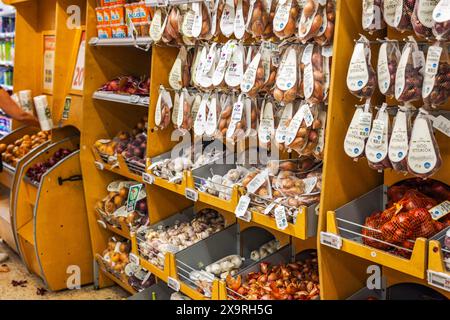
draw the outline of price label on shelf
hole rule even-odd
[[[195,190],[190,188],[186,188],[185,190],[185,194],[186,198],[192,201],[197,202],[198,200],[198,192]]]
[[[246,195],[243,195],[245,196],[240,197],[238,205],[236,206],[235,213],[236,217],[244,217],[247,212],[250,202],[250,197]]]
[[[138,184],[130,186],[129,190],[128,197],[126,205],[126,209],[127,213],[129,213],[135,211],[136,205],[138,200],[139,194],[143,186],[143,184]]]
[[[447,274],[430,270],[427,270],[427,279],[429,284],[437,287],[450,292],[450,276]]]
[[[288,226],[288,224],[286,214],[285,207],[280,205],[274,211],[276,223],[278,229],[283,230],[287,228]]]
[[[144,182],[151,185],[152,184],[154,184],[154,176],[151,174],[145,172],[143,173],[142,174],[142,178]]]
[[[450,201],[448,200],[445,201],[430,209],[429,210],[429,211],[431,215],[434,220],[437,220],[450,213]]]
[[[433,127],[449,137],[450,137],[450,120],[446,119],[443,115],[439,115],[439,116],[433,119]]]
[[[98,161],[96,161],[94,162],[97,169],[100,170],[104,170],[104,164]]]
[[[129,98],[129,102],[133,104],[135,104],[139,103],[140,99],[140,97],[136,95],[131,95]]]
[[[180,284],[178,280],[171,277],[168,277],[168,281],[167,283],[168,287],[177,292],[179,292],[180,288]]]
[[[327,246],[340,250],[342,246],[342,238],[339,236],[338,235],[326,232],[321,232],[320,235],[320,243]]]
[[[139,257],[132,253],[130,253],[129,256],[129,260],[130,262],[136,264],[134,265],[138,265],[140,264],[140,260]]]

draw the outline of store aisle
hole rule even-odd
[[[0,252],[7,252],[10,256],[9,260],[5,263],[0,264],[0,271],[5,264],[10,270],[9,272],[0,272],[0,295],[0,300],[14,299],[29,300],[85,300],[107,300],[111,299],[118,300],[128,297],[127,293],[117,286],[96,291],[94,291],[92,286],[86,286],[79,290],[65,291],[53,293],[51,292],[44,292],[43,295],[38,293],[44,286],[42,280],[35,276],[27,272],[26,268],[21,262],[19,257],[7,246],[0,241]],[[17,283],[27,281],[22,286]],[[13,283],[17,284],[14,287]]]

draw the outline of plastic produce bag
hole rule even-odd
[[[187,133],[187,131],[191,130],[193,123],[191,108],[194,97],[191,97],[185,88],[183,88],[179,95],[178,103],[174,104],[174,109],[172,115],[172,121],[174,125],[175,129],[180,129],[183,133]]]
[[[397,4],[397,3],[402,0],[383,0],[383,2],[382,6],[383,10],[382,10],[384,22],[390,27],[395,27],[395,16]]]
[[[234,30],[234,34],[235,38],[239,40],[243,40],[249,37],[250,35],[246,30],[246,26],[248,17],[249,7],[249,1],[239,0],[234,0],[235,2],[235,11]]]
[[[364,31],[371,33],[378,31],[386,28],[386,24],[383,18],[383,0],[363,0],[362,24]]]
[[[308,156],[312,156],[315,150],[319,143],[319,129],[321,129],[322,125],[321,119],[319,119],[319,110],[320,110],[322,106],[321,105],[313,104],[315,105],[310,105],[310,112],[313,118],[313,122],[312,120],[310,127],[310,130],[308,134],[308,141],[304,149],[302,150],[301,155]],[[309,119],[306,124],[310,123]],[[306,115],[309,116],[309,114]]]
[[[436,5],[439,0],[416,0],[413,13],[411,17],[412,28],[417,36],[423,38],[428,38],[433,36],[432,31],[433,21],[432,17],[432,13]]]
[[[171,7],[170,11],[167,17],[164,30],[162,34],[162,41],[167,44],[182,44],[181,26],[182,22],[182,17],[179,8],[176,6]]]
[[[394,122],[391,137],[389,143],[389,147],[388,156],[394,170],[402,172],[407,172],[407,160],[406,162],[409,146],[409,139],[411,131],[411,121],[414,108],[411,104],[407,104],[404,106],[399,106]]]
[[[271,8],[266,8],[265,5],[270,3],[270,1],[254,0],[254,2],[250,4],[249,15],[249,19],[248,19],[246,28],[248,32],[252,35],[252,37],[256,39],[261,38],[267,33],[271,33],[271,30],[267,30],[269,25],[271,29],[271,20],[269,20],[270,12]]]
[[[422,86],[423,76],[422,74],[425,61],[423,52],[419,50],[418,46],[413,37],[409,37],[409,41],[404,46],[397,70],[395,81],[395,97],[398,101],[405,102],[414,101],[420,99],[422,91]]]
[[[394,19],[394,23],[393,27],[397,29],[398,31],[402,32],[407,31],[412,29],[411,18],[416,0],[397,0],[395,7]]]
[[[313,122],[313,129],[317,131],[318,137],[318,141],[316,146],[313,152],[313,156],[317,159],[319,160],[323,160],[324,156],[325,142],[325,126],[326,128],[327,113],[326,108],[322,103],[319,108],[317,119],[314,121],[319,121],[314,124]]]
[[[286,135],[285,144],[289,151],[293,150],[297,152],[299,155],[303,154],[302,152],[308,144],[309,135],[312,125],[314,121],[314,116],[312,113],[310,105],[302,101],[298,110],[291,120],[286,130]]]
[[[445,105],[449,96],[450,88],[450,64],[447,48],[447,46],[440,43],[436,43],[428,48],[427,56],[425,65],[424,78],[422,90],[422,97],[425,105],[435,107]]]
[[[217,43],[212,43],[210,47],[206,45],[202,50],[199,58],[200,60],[196,68],[195,81],[200,89],[209,90],[214,87],[213,82],[213,78],[219,59],[220,50],[217,46]]]
[[[282,40],[290,37],[294,35],[296,31],[296,25],[299,13],[298,4],[296,0],[278,0],[276,9],[275,10],[275,14],[273,20],[273,32],[278,38]]]
[[[370,105],[370,101],[368,100],[365,105],[361,105],[357,106],[346,134],[344,141],[344,147],[345,153],[356,161],[364,156],[365,146],[366,139],[368,138],[371,128],[372,120],[372,114]]]
[[[206,122],[207,116],[209,112],[209,95],[208,93],[204,93],[201,97],[200,104],[198,105],[198,109],[196,112],[192,111],[192,115],[194,120],[193,127],[194,134],[196,138],[200,138],[204,135],[206,127]],[[198,96],[197,95],[196,100],[198,100]]]
[[[219,25],[222,35],[228,38],[234,33],[235,9],[236,11],[235,5],[235,1],[233,0],[223,0],[223,8],[221,12],[220,20]]]
[[[370,98],[374,92],[376,81],[376,75],[371,63],[371,52],[369,40],[362,35],[359,40],[356,42],[350,63],[347,75],[347,86],[352,94],[361,99],[366,98]]]
[[[285,148],[286,137],[287,133],[287,129],[297,109],[294,103],[289,103],[281,108],[280,107],[281,112],[280,119],[277,128],[275,132],[275,142],[280,150],[284,150]]]
[[[212,38],[211,29],[211,13],[208,6],[206,2],[193,2],[192,5],[192,10],[194,11],[194,15],[192,25],[192,35],[194,38],[208,40]]]
[[[325,7],[322,20],[323,20],[322,25],[319,30],[318,34],[315,36],[314,41],[322,46],[326,45],[331,44],[334,36],[336,3],[335,4],[335,0],[328,0]]]
[[[190,54],[185,46],[181,46],[176,59],[169,74],[169,85],[175,90],[179,90],[184,87],[189,87],[190,82],[191,78],[190,73]]]
[[[237,46],[237,42],[234,40],[230,40],[224,44],[221,48],[218,61],[215,69],[212,76],[212,84],[216,87],[227,88],[225,81],[225,74],[227,70],[233,54],[234,50]]]
[[[373,122],[372,127],[365,148],[365,152],[368,162],[370,168],[381,171],[386,168],[390,168],[391,164],[388,157],[388,147],[390,132],[390,124],[389,115],[387,109],[386,110],[387,105],[383,104],[377,114]]]
[[[314,37],[318,35],[322,28],[324,33],[327,21],[326,16],[326,11],[324,10],[324,6],[320,4],[318,0],[307,0],[303,8],[298,26],[298,36],[301,41],[305,42]]]
[[[399,47],[398,42],[394,40],[388,40],[381,44],[378,56],[377,69],[377,76],[379,89],[381,93],[388,97],[393,97],[395,90],[395,80],[397,68],[400,60],[401,54]]]
[[[297,82],[299,81],[298,76],[298,62],[299,46],[295,45],[289,45],[284,49],[276,77],[275,87],[273,93],[274,98],[279,102],[284,103],[288,103],[294,101],[297,96],[297,92],[298,88]]]
[[[427,178],[433,175],[440,168],[442,161],[438,145],[435,139],[431,120],[428,116],[428,113],[425,109],[421,108],[414,122],[411,134],[408,157],[407,156],[408,171],[414,175],[423,178]]]
[[[240,88],[242,81],[244,73],[245,65],[245,50],[243,44],[236,44],[232,50],[232,54],[224,75],[224,81],[229,90],[236,89]]]
[[[329,82],[327,80],[327,72],[329,75],[329,58],[322,56],[322,48],[316,45],[310,44],[303,50],[302,60],[302,64],[304,64],[303,77],[303,91],[305,99],[311,103],[319,103],[324,101],[327,95]]]
[[[167,22],[168,14],[166,8],[157,8],[154,13],[153,16],[150,26],[149,35],[150,33],[150,38],[156,43],[160,42],[162,40],[162,36],[165,31]],[[173,29],[172,27],[171,32]]]
[[[448,40],[450,37],[450,0],[440,0],[437,4],[433,11],[432,16],[433,20],[432,33],[436,36],[438,40]]]
[[[231,118],[233,110],[233,106],[236,100],[234,94],[232,94],[234,93],[226,95],[222,95],[220,99],[220,103],[222,107],[222,110],[219,119],[219,125],[220,136],[225,137],[229,126],[231,122]]]
[[[214,138],[220,134],[218,127],[219,119],[221,112],[221,106],[219,97],[217,93],[212,93],[209,99],[208,113],[206,115],[206,120],[204,132],[204,135],[209,138]]]
[[[159,96],[156,104],[155,111],[155,123],[156,127],[162,130],[168,127],[170,123],[171,118],[170,116],[170,112],[172,108],[172,100],[170,94],[165,90],[163,86],[160,86],[159,92]]]
[[[276,124],[277,124],[277,108],[272,98],[268,98],[264,100],[263,99],[261,108],[259,125],[258,130],[258,142],[261,147],[268,149],[270,149],[272,141],[274,137]]]

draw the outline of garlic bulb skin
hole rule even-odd
[[[260,255],[258,250],[253,250],[255,251],[252,251],[250,255],[250,259],[254,261],[259,261],[260,259]]]

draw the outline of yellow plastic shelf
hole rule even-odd
[[[428,254],[428,280],[430,280],[430,272],[439,274],[443,276],[443,280],[445,277],[446,284],[442,286],[438,287],[445,290],[449,293],[446,295],[450,296],[450,273],[447,269],[444,262],[444,255],[442,249],[441,243],[436,240],[429,241]]]
[[[183,179],[181,183],[179,184],[172,183],[166,180],[159,177],[154,176],[154,185],[158,186],[167,190],[183,195],[185,195],[186,183],[186,171],[183,175]]]
[[[119,175],[138,182],[143,182],[142,180],[142,176],[135,173],[129,170],[124,158],[120,155],[117,156],[117,164],[115,165],[108,164],[104,162],[103,161],[98,153],[94,149],[93,151],[94,157],[96,162],[102,165],[102,169],[105,170],[115,173]]]
[[[120,228],[105,221],[104,220],[100,214],[96,210],[95,212],[96,216],[98,220],[96,221],[104,228],[105,228],[110,231],[127,239],[131,240],[130,231],[129,227],[124,223],[120,223]],[[98,221],[102,221],[102,223],[100,222]]]
[[[33,221],[34,220],[31,220],[17,230],[20,237],[22,237],[22,238],[33,246],[35,246],[34,228]]]
[[[107,271],[107,270],[101,258],[97,256],[95,258],[97,262],[100,267],[100,271],[109,279],[118,285],[126,291],[131,294],[135,294],[138,292],[126,282],[124,280],[126,279],[120,279],[111,273]]]
[[[425,279],[427,250],[427,240],[424,238],[417,238],[414,245],[410,259],[408,259],[392,254],[388,252],[365,245],[359,242],[343,238],[342,238],[342,246],[340,250],[390,268],[421,279]],[[327,211],[327,232],[335,235],[340,236],[336,220],[336,213],[333,211]]]

